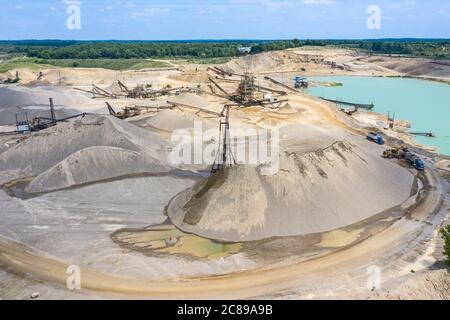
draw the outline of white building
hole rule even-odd
[[[252,47],[238,47],[239,48],[237,50],[241,53],[247,53],[247,54],[251,53]]]

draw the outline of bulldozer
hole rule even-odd
[[[399,159],[403,158],[403,155],[409,150],[404,146],[399,146],[401,147],[392,148],[384,151],[383,154],[383,158],[390,159]]]

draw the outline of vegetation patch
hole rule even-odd
[[[1,62],[0,65],[0,73],[4,73],[13,70],[22,68],[26,68],[32,70],[38,70],[43,67],[37,63],[39,63],[39,59],[22,57],[23,58],[15,58]]]
[[[35,58],[21,57],[4,61],[0,63],[0,73],[2,73],[22,68],[33,70],[39,70],[45,68],[57,67],[70,68],[101,68],[115,70],[138,70],[148,68],[167,68],[172,66],[163,61],[159,61],[142,59],[43,59]]]
[[[170,67],[170,65],[162,61],[147,60],[137,59],[52,59],[48,60],[41,60],[41,64],[45,64],[59,67],[80,68],[101,68],[115,70],[136,70],[148,68],[165,68]]]
[[[450,225],[447,225],[447,226],[441,229],[441,236],[444,241],[444,250],[443,254],[445,255],[446,259],[446,263],[450,268]]]

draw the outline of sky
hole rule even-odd
[[[268,0],[118,0],[0,0],[0,40],[37,39],[112,40],[172,40],[215,39],[346,39],[399,38],[450,38],[450,0]],[[373,22],[368,28],[368,19]]]

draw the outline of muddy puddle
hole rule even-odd
[[[154,255],[163,254],[189,256],[195,258],[214,260],[224,258],[240,252],[242,248],[242,243],[223,243],[203,238],[192,234],[188,234],[179,230],[174,226],[169,224],[167,225],[150,227],[142,230],[130,229],[119,230],[111,235],[112,240],[123,247],[140,252],[147,255]]]

